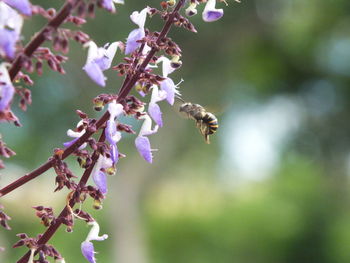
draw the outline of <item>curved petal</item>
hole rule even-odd
[[[75,143],[79,138],[76,138],[70,141],[66,142],[63,143],[64,147],[68,147]]]
[[[23,14],[27,16],[31,16],[32,13],[31,6],[30,2],[27,0],[3,0],[5,3],[12,7],[17,9],[18,10]]]
[[[100,86],[105,87],[106,83],[105,82],[106,77],[104,75],[101,69],[96,63],[92,62],[91,63],[87,63],[83,68],[83,69],[94,82]]]
[[[157,124],[160,128],[161,127],[163,126],[162,117],[162,113],[158,104],[154,103],[150,103],[148,108],[148,112],[149,114],[152,118]]]
[[[107,192],[107,177],[105,173],[101,171],[99,171],[93,174],[93,180],[95,184],[101,192],[102,194],[106,194]]]
[[[149,8],[147,7],[145,8],[139,12],[138,11],[134,11],[130,16],[130,18],[135,24],[139,26],[139,28],[143,29],[144,27],[147,16],[147,15]]]
[[[110,149],[111,158],[113,162],[113,164],[117,163],[119,160],[119,152],[116,144],[111,144],[111,151]]]
[[[160,85],[161,89],[166,92],[167,96],[166,98],[167,102],[171,105],[173,105],[175,100],[175,94],[177,93],[176,86],[172,80],[173,79],[168,78],[164,80],[160,83]]]
[[[153,157],[152,155],[150,142],[148,138],[144,136],[138,136],[135,140],[135,144],[137,149],[140,154],[147,162],[152,163]]]
[[[95,253],[93,243],[88,241],[83,241],[81,245],[81,250],[84,257],[91,263],[96,263],[96,260],[94,255]]]
[[[120,42],[115,42],[109,45],[110,46],[107,45],[103,48],[99,48],[99,52],[95,53],[100,57],[95,58],[94,61],[101,69],[103,71],[108,69],[111,67],[112,61],[114,57],[119,46]]]
[[[105,131],[106,138],[110,144],[112,144],[116,143],[116,142],[113,137],[116,132],[117,132],[116,125],[115,121],[111,120],[108,120],[107,123]]]
[[[144,29],[139,28],[130,32],[127,39],[125,51],[125,54],[129,54],[133,52],[138,48],[140,47],[141,43],[138,43],[137,41],[142,39],[145,35]]]

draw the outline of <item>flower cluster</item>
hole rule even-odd
[[[81,31],[59,28],[62,23],[72,22],[78,26],[84,23],[87,16],[93,17],[95,6],[101,7],[112,13],[116,11],[115,4],[123,4],[124,0],[92,0],[87,3],[81,0],[68,0],[59,13],[52,9],[46,10],[38,6],[33,6],[26,0],[0,0],[0,55],[5,61],[0,64],[0,120],[18,121],[11,111],[11,103],[15,94],[22,96],[20,104],[23,109],[31,102],[30,92],[23,88],[14,86],[12,81],[21,79],[27,84],[34,84],[29,76],[20,71],[24,69],[31,73],[35,71],[41,76],[44,60],[52,70],[65,74],[62,64],[68,57],[53,53],[50,48],[40,46],[45,41],[52,41],[54,51],[68,53],[68,39],[74,39],[88,49],[86,62],[82,69],[94,83],[102,87],[107,86],[107,79],[103,72],[111,68],[119,73],[118,75],[126,78],[118,94],[100,94],[93,101],[95,110],[100,111],[107,105],[107,110],[99,119],[89,118],[87,114],[78,109],[77,113],[80,119],[75,129],[68,129],[67,134],[72,140],[63,143],[64,149],[56,148],[52,157],[43,166],[15,182],[16,188],[51,168],[55,171],[56,192],[66,187],[70,192],[67,197],[65,209],[57,217],[51,207],[35,206],[36,215],[47,229],[46,234],[51,237],[62,223],[66,226],[68,232],[72,232],[75,218],[83,219],[92,227],[87,237],[81,244],[82,255],[91,263],[96,263],[93,241],[101,241],[107,239],[108,235],[99,236],[99,225],[90,214],[81,209],[72,210],[75,204],[81,204],[89,197],[93,199],[95,209],[102,209],[102,202],[108,193],[107,177],[116,173],[116,166],[121,158],[126,156],[120,152],[121,147],[120,142],[125,133],[134,134],[134,142],[136,150],[145,161],[152,163],[154,151],[149,136],[156,133],[164,125],[160,103],[165,100],[170,106],[174,104],[176,97],[180,97],[179,87],[169,75],[182,66],[181,56],[182,52],[177,43],[167,36],[171,26],[175,25],[196,33],[197,31],[191,21],[179,12],[187,3],[185,15],[189,17],[197,14],[197,5],[205,4],[202,17],[205,22],[213,22],[223,17],[223,9],[216,9],[216,0],[185,0],[161,2],[161,9],[147,7],[139,11],[133,11],[129,18],[137,26],[128,35],[125,42],[117,41],[99,47],[88,35]],[[63,257],[50,245],[45,244],[48,240],[39,235],[35,238],[30,238],[25,234],[18,234],[20,239],[13,247],[26,246],[31,250],[17,262],[47,262],[45,257],[52,257],[58,262],[64,262]],[[35,48],[23,49],[18,44],[24,18],[33,14],[40,14],[49,20],[50,25],[35,36],[31,42]],[[78,183],[75,176],[64,159],[71,155],[75,155],[81,167],[85,170]],[[147,17],[158,15],[166,22],[161,32],[151,31],[146,26]],[[127,118],[135,118],[140,124],[139,132],[135,132],[132,127],[122,122]],[[7,157],[14,154],[0,139],[0,155]],[[7,221],[11,218],[5,214],[0,206],[0,224],[9,229]],[[118,50],[125,55],[123,61],[112,67],[112,62]],[[0,189],[0,197],[12,191],[14,186]],[[133,89],[141,98],[129,94]],[[95,185],[88,185],[88,180],[91,177]],[[92,136],[100,132],[98,141]],[[78,16],[72,15],[75,9]],[[39,259],[34,259],[37,254]]]

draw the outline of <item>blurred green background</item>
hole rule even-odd
[[[154,155],[154,164],[150,165],[140,158],[134,146],[134,136],[125,136],[118,148],[128,156],[119,162],[117,175],[109,178],[109,192],[102,211],[92,211],[90,201],[84,205],[101,224],[101,232],[109,234],[110,238],[103,242],[95,242],[98,262],[135,263],[232,263],[293,263],[297,262],[318,263],[342,263],[350,261],[350,195],[349,186],[350,164],[350,125],[348,121],[350,110],[350,23],[349,0],[262,0],[244,1],[240,4],[230,0],[228,7],[218,4],[225,12],[224,18],[214,23],[204,23],[199,14],[191,20],[198,30],[197,35],[175,27],[169,34],[183,49],[183,66],[172,75],[176,84],[182,77],[181,92],[186,100],[204,105],[218,115],[220,127],[207,146],[197,131],[193,122],[179,117],[177,109],[161,102],[165,126],[157,134],[150,137],[153,148],[160,149]],[[3,186],[42,164],[62,142],[67,141],[66,130],[75,126],[78,119],[74,110],[80,109],[95,117],[101,116],[91,108],[91,99],[99,94],[117,92],[122,80],[111,70],[107,72],[108,85],[104,90],[94,84],[81,69],[85,62],[87,51],[72,41],[69,61],[65,64],[66,76],[45,69],[43,77],[32,76],[36,84],[32,87],[33,103],[25,114],[16,109],[23,125],[20,129],[8,124],[1,124],[1,133],[8,144],[18,155],[6,161],[7,169],[2,171],[0,184]],[[30,206],[41,205],[52,206],[57,213],[63,208],[67,190],[53,194],[55,176],[51,171],[1,199],[12,219],[12,231],[0,230],[0,245],[8,248],[0,254],[0,262],[15,262],[27,249],[10,249],[17,239],[14,234],[24,232],[32,236],[45,231]],[[159,7],[159,1],[126,1],[126,5],[118,7],[118,15],[112,15],[102,10],[97,11],[96,17],[81,28],[101,46],[108,42],[123,40],[135,26],[128,18],[133,10],[141,10],[146,5]],[[80,252],[80,245],[90,229],[77,220],[74,233],[66,233],[62,227],[51,241],[68,262],[85,262]],[[24,42],[45,23],[44,19],[35,17],[24,25]],[[147,23],[152,30],[160,30],[162,23],[159,18],[154,18]],[[64,1],[33,1],[34,4],[59,7]],[[77,175],[82,174],[72,157],[68,162]],[[119,53],[112,64],[117,64],[122,57]]]

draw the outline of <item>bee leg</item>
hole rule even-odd
[[[209,135],[207,134],[204,135],[205,139],[205,142],[208,144],[210,144]]]

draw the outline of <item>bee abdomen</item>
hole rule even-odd
[[[219,127],[217,118],[211,113],[206,113],[206,114],[203,118],[203,122],[207,124],[208,126],[208,134],[212,134],[215,133],[218,128]]]

